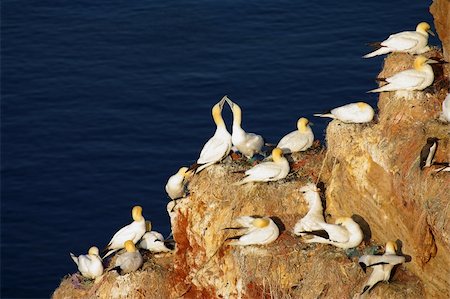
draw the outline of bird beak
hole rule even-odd
[[[432,59],[428,59],[427,62],[428,64],[432,64],[443,63]]]
[[[230,107],[233,108],[234,104],[226,95],[225,97],[224,97]]]
[[[432,30],[431,32],[431,29],[427,30],[427,31],[430,35],[435,36],[435,34]]]
[[[228,99],[227,96],[225,96],[220,100],[219,104],[218,102],[220,108],[222,109],[225,101],[226,100]]]

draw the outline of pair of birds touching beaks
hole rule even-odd
[[[142,207],[136,205],[132,210],[132,216],[133,222],[125,226],[116,232],[107,246],[104,251],[108,251],[103,258],[100,257],[98,248],[94,246],[90,248],[87,255],[81,255],[77,257],[71,253],[70,254],[82,275],[88,278],[95,279],[103,274],[103,259],[104,259],[117,251],[124,248],[125,252],[119,255],[115,262],[115,266],[110,270],[117,270],[120,274],[134,272],[142,266],[143,262],[142,256],[135,244],[140,248],[148,250],[154,253],[169,252],[174,249],[173,240],[165,240],[163,236],[158,232],[152,230],[151,222],[145,220],[142,214]]]

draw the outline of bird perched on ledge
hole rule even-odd
[[[289,162],[287,160],[283,155],[283,151],[279,148],[275,148],[272,152],[272,156],[273,162],[269,161],[258,164],[253,167],[245,172],[246,177],[234,185],[242,185],[251,182],[261,182],[276,181],[285,178],[288,174],[290,170]]]
[[[115,262],[115,267],[108,271],[117,270],[120,275],[133,272],[137,270],[142,266],[143,262],[143,258],[138,249],[137,250],[133,241],[128,239],[123,245],[126,251],[125,253],[119,255]]]
[[[396,254],[397,246],[395,242],[389,240],[386,244],[385,254],[381,255],[364,255],[359,258],[359,263],[364,272],[366,272],[366,268],[369,267],[374,268],[368,280],[365,284],[361,293],[362,296],[366,292],[368,293],[378,282],[385,281],[389,281],[391,272],[395,265],[400,264],[405,262],[405,256],[399,256]]]
[[[77,258],[74,254],[70,253],[70,255],[73,260],[77,265],[79,270],[82,275],[87,278],[94,279],[102,275],[103,273],[103,266],[101,257],[99,255],[99,251],[97,247],[93,246],[89,250],[87,255],[79,255]]]
[[[323,208],[321,200],[319,193],[319,190],[314,183],[309,183],[305,186],[301,187],[299,191],[302,193],[309,206],[309,210],[307,214],[295,224],[294,229],[294,235],[304,235],[306,231],[313,231],[322,229],[321,223],[325,223],[323,212]]]
[[[172,200],[175,200],[184,197],[186,193],[185,186],[185,180],[188,175],[188,168],[186,167],[181,167],[176,174],[172,175],[168,180],[167,185],[166,183],[165,189],[167,193]]]
[[[148,250],[155,253],[165,252],[169,252],[173,250],[175,248],[172,246],[173,242],[166,241],[161,233],[154,231],[152,231],[152,226],[150,221],[146,221],[146,232],[143,236],[141,242],[140,240],[139,246],[140,248]]]
[[[434,73],[432,67],[428,64],[437,63],[439,62],[434,60],[427,58],[423,56],[417,56],[414,61],[414,69],[409,69],[398,73],[392,76],[381,80],[384,80],[389,83],[374,90],[367,91],[370,92],[382,92],[386,91],[409,90],[422,90],[429,86],[433,83],[434,79]]]
[[[436,151],[437,147],[437,141],[440,139],[433,137],[429,137],[428,139],[427,137],[427,142],[423,147],[420,154],[420,169],[422,169],[426,167],[430,167]]]
[[[112,254],[118,250],[124,248],[124,244],[126,240],[131,240],[134,244],[138,242],[145,233],[146,231],[146,227],[145,220],[142,214],[142,206],[135,206],[132,210],[132,217],[134,221],[128,225],[122,228],[118,231],[114,235],[109,243],[105,249],[110,251],[102,258],[105,258]]]
[[[329,113],[321,114],[314,114],[314,116],[323,117],[328,117],[339,120],[345,123],[366,123],[372,121],[374,115],[374,111],[372,107],[368,104],[363,102],[359,102],[357,103],[352,103],[339,107],[332,109]]]
[[[348,217],[341,217],[335,220],[335,224],[319,223],[322,228],[321,230],[311,231],[303,231],[298,233],[305,233],[306,235],[310,235],[314,236],[310,239],[307,239],[303,242],[310,243],[320,243],[329,244],[341,248],[345,249],[357,247],[362,241],[364,236],[359,224],[355,222],[352,218]]]
[[[242,234],[226,239],[231,240],[230,245],[263,245],[271,243],[277,239],[279,235],[279,228],[271,218],[267,217],[262,217],[242,216],[234,220],[239,223],[242,227],[230,228],[225,229],[232,229],[243,230]]]
[[[312,145],[314,141],[314,135],[311,128],[309,124],[309,119],[301,117],[297,122],[297,126],[298,130],[289,133],[282,138],[277,145],[277,147],[282,149],[284,154],[291,153],[308,150]]]
[[[232,143],[237,149],[241,153],[248,158],[252,158],[255,154],[260,153],[262,148],[264,144],[264,140],[262,136],[254,133],[248,133],[243,130],[241,126],[242,118],[242,112],[240,107],[226,96],[225,98],[232,111],[233,115],[232,139]]]
[[[228,132],[221,114],[226,97],[225,95],[217,104],[213,106],[212,113],[213,119],[216,125],[216,129],[215,133],[207,142],[204,146],[197,161],[194,165],[189,168],[190,171],[196,169],[196,173],[198,173],[202,170],[211,165],[220,161],[228,155],[231,149],[232,143],[231,136]]]
[[[386,54],[392,52],[404,52],[412,54],[422,54],[430,50],[428,43],[428,34],[435,35],[430,29],[430,25],[426,22],[422,22],[417,25],[416,31],[406,31],[391,35],[385,40],[379,44],[380,48],[370,53],[363,56],[365,58],[370,58],[375,56],[380,55]]]

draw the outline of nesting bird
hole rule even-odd
[[[427,137],[427,142],[423,147],[420,154],[420,169],[422,169],[426,167],[430,167],[436,151],[438,138],[433,137],[429,137],[428,139]]]
[[[314,116],[323,117],[328,117],[339,120],[345,123],[366,123],[372,121],[374,115],[374,111],[372,107],[368,104],[363,102],[359,102],[357,103],[352,103],[339,107],[330,110],[330,112],[322,114],[314,114]]]
[[[124,244],[126,240],[131,240],[134,244],[138,242],[145,233],[146,231],[146,227],[145,220],[142,214],[142,206],[135,206],[132,210],[132,214],[133,222],[116,232],[107,246],[105,250],[110,250],[103,258],[105,258],[120,249],[124,248]]]
[[[434,79],[434,73],[432,67],[428,64],[437,63],[437,61],[427,58],[423,56],[417,56],[414,61],[414,69],[409,69],[398,73],[384,80],[389,83],[376,89],[371,90],[368,92],[379,92],[390,91],[405,90],[409,91],[416,90],[422,90],[429,86],[433,83]]]
[[[176,174],[172,175],[168,180],[167,185],[166,183],[165,189],[167,193],[172,200],[175,200],[181,198],[185,196],[186,192],[185,180],[188,175],[188,168],[186,167],[181,167]]]
[[[303,195],[309,206],[309,210],[307,214],[295,224],[294,229],[294,234],[302,236],[305,235],[304,231],[309,231],[322,230],[321,224],[325,222],[323,214],[323,208],[321,200],[319,193],[319,190],[314,183],[309,183],[301,188],[300,187],[300,191]]]
[[[428,46],[428,40],[429,34],[434,35],[434,33],[432,32],[429,24],[425,22],[420,22],[417,26],[415,31],[406,31],[391,35],[387,39],[380,43],[380,48],[362,57],[366,58],[370,58],[375,56],[380,55],[386,54],[392,52],[404,52],[412,54],[422,54],[430,50]]]
[[[288,174],[290,170],[289,162],[287,160],[283,155],[283,151],[279,148],[275,148],[272,152],[272,156],[273,162],[271,161],[263,162],[245,171],[245,177],[240,181],[234,184],[239,185],[245,184],[251,182],[261,182],[276,181],[285,178]]]
[[[362,241],[364,236],[359,224],[355,222],[352,218],[348,217],[343,217],[336,219],[335,224],[319,223],[322,228],[321,230],[298,232],[300,233],[304,233],[307,235],[312,235],[314,236],[310,239],[305,240],[306,243],[320,243],[329,244],[341,248],[345,249],[357,247]]]
[[[236,222],[240,224],[242,227],[232,228],[225,228],[228,229],[236,229],[242,231],[242,233],[236,236],[226,239],[231,240],[230,245],[263,245],[271,243],[277,239],[279,235],[279,228],[271,218],[267,217],[263,217],[241,216],[236,219]]]
[[[241,153],[248,158],[252,158],[255,154],[260,153],[262,148],[264,144],[264,140],[262,136],[254,133],[248,133],[243,130],[241,126],[242,118],[242,112],[240,107],[235,103],[225,96],[225,98],[232,111],[233,115],[232,139],[232,143],[237,149]]]
[[[395,265],[400,264],[405,262],[405,256],[397,256],[396,251],[397,247],[395,242],[389,241],[386,245],[385,253],[382,255],[364,255],[359,258],[359,263],[364,272],[366,272],[366,268],[369,267],[374,268],[368,280],[365,284],[361,293],[361,295],[366,292],[368,293],[378,282],[385,281],[389,281],[392,269]]]
[[[314,141],[314,135],[311,128],[309,124],[309,120],[302,117],[297,122],[297,130],[289,133],[282,138],[277,145],[277,148],[281,148],[283,151],[283,153],[291,153],[308,150],[312,145]]]
[[[74,254],[70,253],[71,257],[78,267],[78,269],[82,275],[87,278],[94,279],[102,275],[103,273],[103,266],[101,257],[99,255],[99,251],[97,247],[93,246],[88,251],[88,255],[79,255],[77,258]]]
[[[148,250],[155,253],[166,252],[170,252],[174,248],[169,248],[168,245],[169,243],[165,241],[165,240],[162,234],[158,232],[150,230],[152,229],[151,223],[150,221],[146,221],[146,228],[147,232],[143,235],[142,239],[139,244],[140,248]]]
[[[221,114],[226,97],[225,95],[217,104],[213,106],[212,113],[213,119],[216,125],[216,129],[215,133],[207,142],[204,146],[197,161],[197,166],[200,166],[196,169],[196,173],[197,173],[209,166],[220,161],[228,155],[231,149],[232,143],[231,136],[228,132]]]
[[[110,271],[114,270],[118,271],[120,275],[133,272],[137,270],[142,266],[143,262],[143,258],[139,251],[137,250],[133,241],[128,239],[123,245],[126,251],[118,256],[115,262],[115,267],[110,270]]]

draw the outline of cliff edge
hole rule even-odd
[[[449,66],[436,65],[435,70],[435,83],[423,92],[389,92],[380,94],[377,119],[370,124],[360,125],[331,121],[326,132],[326,148],[318,145],[305,153],[293,154],[291,158],[291,172],[287,178],[278,182],[232,186],[243,176],[240,171],[248,169],[250,165],[232,155],[219,164],[211,166],[192,178],[189,184],[190,195],[168,209],[177,250],[173,253],[156,255],[146,254],[144,268],[134,273],[122,276],[108,271],[98,283],[83,280],[78,274],[66,276],[52,298],[307,298],[349,298],[360,292],[368,276],[359,267],[357,260],[359,255],[380,251],[387,240],[399,240],[404,254],[410,256],[410,260],[398,268],[389,284],[381,283],[369,294],[368,298],[450,298],[450,292],[450,173],[435,173],[429,168],[420,171],[418,155],[428,136],[440,138],[435,161],[450,161],[450,125],[439,120],[443,101],[449,90]],[[345,251],[328,245],[304,243],[292,234],[294,223],[306,214],[309,207],[297,189],[311,181],[320,181],[327,221],[333,221],[336,217],[355,215],[364,229],[366,239],[357,249]],[[223,241],[231,235],[222,229],[233,225],[233,219],[241,215],[265,215],[273,217],[281,229],[280,237],[273,243],[265,246],[232,247]],[[386,59],[380,78],[411,67],[414,58],[407,54],[391,54]],[[435,1],[431,7],[439,36],[443,33],[438,24],[444,22],[437,12],[450,1]],[[449,60],[450,39],[442,38],[444,53]],[[426,57],[442,57],[442,53],[435,49],[426,53]]]

